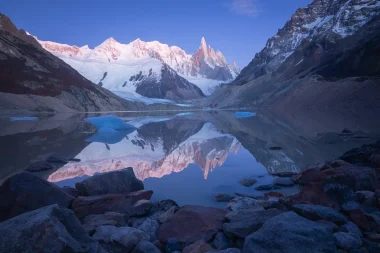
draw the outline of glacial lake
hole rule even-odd
[[[213,199],[216,193],[262,195],[266,191],[256,191],[254,187],[272,183],[273,173],[286,172],[298,172],[317,162],[335,159],[350,149],[379,140],[379,125],[373,124],[368,117],[348,117],[344,114],[317,112],[312,116],[307,114],[278,117],[266,112],[258,111],[246,118],[237,118],[234,111],[196,111],[194,112],[126,112],[112,113],[137,128],[134,132],[116,134],[100,133],[83,119],[100,115],[95,114],[77,114],[37,115],[38,119],[30,118],[26,120],[4,116],[0,116],[0,173],[1,183],[10,176],[23,170],[32,162],[45,160],[52,155],[68,158],[78,158],[81,162],[72,162],[58,166],[52,170],[35,173],[39,176],[61,187],[66,186],[74,187],[75,183],[90,177],[95,174],[118,170],[133,166],[136,176],[144,182],[145,188],[155,191],[151,200],[173,199],[180,205],[199,205],[225,207],[227,203],[218,203]],[[258,182],[252,187],[244,187],[238,182],[245,178],[255,178]],[[297,187],[284,187],[277,191],[291,193],[298,191]],[[341,133],[346,128],[353,132],[350,134]]]

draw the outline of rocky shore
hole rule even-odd
[[[216,196],[217,201],[228,202],[226,210],[200,206],[178,206],[173,200],[163,200],[153,203],[150,199],[153,192],[145,189],[142,182],[136,178],[132,168],[97,175],[76,184],[75,188],[66,187],[60,188],[36,176],[31,172],[24,172],[8,178],[0,187],[0,252],[83,252],[112,253],[131,252],[135,253],[214,252],[234,253],[289,252],[334,252],[365,253],[380,252],[380,142],[349,151],[335,161],[324,162],[314,165],[300,173],[294,175],[287,173],[275,175],[274,184],[265,192],[264,196],[232,196],[222,193]],[[297,194],[285,196],[276,191],[275,185],[289,186],[295,184],[301,186]],[[255,187],[249,182],[247,187]]]

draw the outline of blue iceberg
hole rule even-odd
[[[119,142],[125,137],[136,130],[137,128],[127,123],[118,117],[111,115],[96,117],[88,118],[83,119],[97,128],[97,132],[90,137],[85,140],[91,142],[99,142],[109,144],[114,144]]]
[[[93,135],[86,139],[87,142],[96,142],[108,144],[115,144],[121,141],[129,134],[135,131],[135,129],[130,129],[116,130],[104,128],[102,128]]]
[[[27,121],[38,120],[38,117],[12,117],[11,116],[10,121]]]
[[[113,115],[108,115],[106,116],[101,116],[97,117],[85,118],[84,120],[93,125],[99,130],[99,129],[103,128],[103,130],[101,130],[106,132],[112,130],[110,129],[116,130],[120,130],[131,129],[131,128],[135,129],[135,127],[131,125],[126,123],[125,121],[118,117]]]
[[[250,112],[235,112],[234,116],[236,117],[234,118],[246,118],[256,116],[256,113]]]

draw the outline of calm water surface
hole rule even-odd
[[[76,182],[83,180],[95,174],[118,170],[128,167],[133,167],[137,177],[144,181],[145,188],[154,190],[153,200],[172,199],[181,205],[191,204],[224,207],[226,203],[216,203],[212,197],[217,193],[232,193],[263,194],[252,187],[247,188],[239,184],[240,179],[253,177],[259,180],[255,186],[272,183],[273,178],[270,174],[278,172],[291,171],[297,172],[316,162],[335,158],[350,149],[379,139],[374,125],[358,124],[358,118],[348,119],[344,117],[330,116],[325,118],[322,113],[312,117],[296,115],[290,118],[275,117],[264,112],[257,112],[256,116],[247,118],[235,118],[233,111],[215,111],[211,112],[173,113],[118,113],[117,115],[130,124],[134,125],[138,129],[130,133],[97,133],[95,128],[84,122],[84,118],[92,115],[67,115],[41,116],[35,121],[11,121],[7,116],[0,119],[0,150],[2,154],[0,161],[0,174],[2,181],[12,175],[25,169],[31,162],[45,159],[51,155],[62,156],[68,158],[79,158],[81,162],[71,162],[54,170],[38,173],[38,175],[60,186],[75,186]],[[343,128],[348,128],[355,133],[349,136],[340,134]],[[296,192],[297,187],[280,189],[286,193]],[[271,147],[280,147],[280,150],[271,150]]]

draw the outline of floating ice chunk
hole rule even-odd
[[[135,131],[135,128],[125,129],[119,130],[115,130],[111,128],[101,127],[95,134],[85,140],[88,142],[98,142],[108,144],[115,144],[121,141],[129,134]]]
[[[38,117],[12,117],[11,116],[10,121],[27,121],[38,120]]]
[[[181,113],[179,113],[175,116],[188,116],[193,114],[193,112],[185,112]]]
[[[234,116],[236,117],[234,118],[246,118],[256,116],[256,113],[248,112],[235,112]]]
[[[101,131],[105,132],[109,132],[112,130],[124,130],[131,129],[135,130],[135,127],[131,125],[126,123],[125,121],[118,117],[113,115],[108,115],[106,116],[101,116],[97,117],[85,118],[84,120],[93,125],[99,130],[102,129]]]

